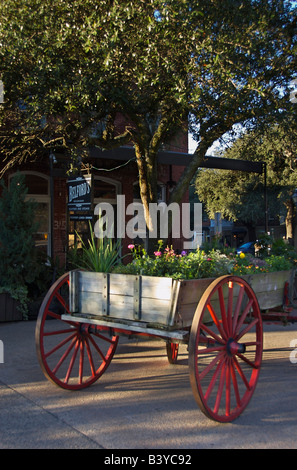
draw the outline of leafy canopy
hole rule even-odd
[[[180,201],[208,148],[235,124],[248,122],[253,125],[276,120],[280,114],[290,109],[288,85],[296,69],[296,11],[284,0],[219,0],[203,1],[179,0],[62,0],[8,0],[0,3],[0,74],[5,86],[5,105],[0,107],[0,149],[7,168],[16,161],[37,158],[42,150],[54,147],[64,148],[70,154],[84,154],[92,144],[108,149],[131,141],[134,145],[139,174],[141,196],[144,203],[157,200],[157,154],[164,144],[188,125],[196,138],[197,147],[192,160],[171,195],[172,201]],[[120,131],[114,124],[119,113],[126,118],[126,125]]]
[[[246,132],[229,148],[224,151],[223,156],[230,158],[265,162],[267,170],[268,210],[270,215],[276,216],[287,215],[287,211],[290,207],[290,201],[297,184],[297,149],[296,116],[261,132]],[[256,224],[263,217],[264,205],[264,183],[263,176],[234,171],[216,170],[201,170],[198,174],[196,181],[196,187],[199,197],[205,204],[209,215],[213,217],[215,212],[221,212],[223,217],[230,219]]]

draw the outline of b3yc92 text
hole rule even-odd
[[[168,455],[157,454],[155,455],[149,454],[146,463],[150,465],[168,465],[166,464],[175,465],[187,465],[185,464],[191,465],[191,455],[176,454]]]

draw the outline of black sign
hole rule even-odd
[[[68,210],[76,212],[85,211],[90,211],[92,207],[92,175],[86,176],[81,176],[73,178],[69,178],[67,183],[68,185]]]

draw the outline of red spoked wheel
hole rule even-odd
[[[91,385],[104,373],[111,361],[118,343],[118,336],[109,334],[109,330],[101,330],[99,326],[77,322],[69,317],[69,321],[61,318],[61,315],[69,315],[69,274],[67,273],[57,280],[49,290],[40,308],[36,326],[35,334],[37,353],[40,365],[46,377],[55,384],[65,389],[72,390],[82,389]]]
[[[190,380],[195,399],[206,416],[218,422],[230,422],[239,416],[248,404],[254,392],[259,375],[263,348],[263,331],[261,315],[257,299],[250,285],[244,280],[235,276],[224,276],[215,280],[206,290],[201,298],[195,313],[190,333],[189,348],[189,360]]]
[[[177,362],[179,348],[179,344],[178,343],[174,343],[169,341],[170,342],[166,342],[166,349],[168,361],[171,364],[176,364]]]

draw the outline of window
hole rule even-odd
[[[50,255],[50,245],[49,241],[50,233],[50,208],[49,185],[49,179],[47,176],[37,172],[22,172],[25,176],[25,184],[28,189],[27,200],[34,200],[37,206],[35,213],[35,219],[38,223],[38,230],[35,234],[35,241],[36,247],[45,251],[47,255]],[[9,177],[12,178],[13,174]]]
[[[162,202],[166,202],[166,185],[163,183],[158,183],[157,188],[158,203]],[[141,201],[140,193],[140,189],[138,181],[133,184],[133,199],[136,203],[136,201]]]
[[[109,178],[94,176],[93,181],[93,201],[94,209],[97,204],[103,202],[108,203],[112,205],[114,210],[114,230],[115,234],[117,233],[116,228],[116,222],[117,218],[116,214],[117,208],[117,195],[121,193],[121,183],[113,179]],[[79,233],[83,240],[86,242],[89,236],[89,222],[84,220],[80,221],[73,221],[69,220],[69,239],[68,243],[70,247],[74,246],[77,241],[76,232]]]

